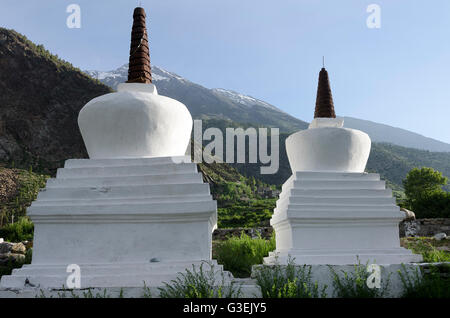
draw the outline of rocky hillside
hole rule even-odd
[[[77,158],[86,157],[86,153],[77,124],[78,112],[88,101],[97,96],[110,92],[110,88],[84,74],[70,64],[60,59],[46,50],[42,46],[33,44],[22,35],[12,30],[0,28],[0,162],[6,162],[11,165],[26,167],[32,166],[44,170],[52,170],[61,165],[62,161],[68,158]]]
[[[71,64],[60,59],[46,50],[40,45],[35,45],[24,36],[12,30],[0,28],[0,162],[10,167],[32,168],[37,171],[53,174],[56,168],[61,167],[65,159],[88,157],[78,128],[77,121],[79,111],[90,99],[112,91],[112,89],[75,68]],[[238,181],[242,176],[233,168],[226,165],[202,164],[199,168],[208,174],[205,178],[211,182]],[[91,74],[95,77],[101,78],[101,74]],[[163,73],[157,78],[164,79]]]
[[[21,217],[26,216],[26,209],[36,197],[40,188],[44,187],[48,176],[33,172],[29,170],[4,168],[0,166],[0,229],[6,224],[19,221]],[[0,231],[0,237],[2,237],[1,230]]]

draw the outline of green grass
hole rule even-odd
[[[261,224],[266,223],[270,220],[273,210],[275,207],[277,198],[265,198],[258,190],[265,189],[277,190],[276,186],[266,184],[253,177],[248,178],[240,175],[238,179],[231,182],[222,179],[218,182],[214,182],[211,187],[211,191],[218,204],[218,224],[219,228],[248,227],[246,228],[261,226]]]
[[[256,264],[261,264],[263,261],[263,257],[267,257],[269,252],[275,250],[275,236],[273,235],[271,239],[267,240],[260,238],[253,239],[244,233],[242,233],[240,237],[232,237],[222,242],[218,242],[215,251],[215,256],[219,264],[223,265],[225,270],[229,271],[236,277],[250,277],[252,266]]]
[[[439,267],[435,266],[431,266],[429,273],[420,273],[418,268],[412,275],[408,273],[404,270],[399,272],[404,291],[402,298],[450,298],[450,277],[448,277],[450,270],[450,265],[447,264]],[[446,273],[447,277],[441,276],[440,272]]]
[[[192,270],[187,270],[183,273],[179,273],[179,276],[174,280],[168,283],[164,283],[164,287],[158,288],[161,298],[236,298],[240,296],[241,292],[241,286],[233,282],[227,283],[226,281],[225,274],[220,270],[216,270],[212,263],[204,262],[197,268],[193,265]],[[205,271],[204,265],[210,266]]]
[[[7,242],[16,242],[29,241],[33,239],[34,228],[34,224],[26,217],[21,217],[18,222],[11,224],[6,225],[0,229],[0,237],[4,238]]]
[[[410,237],[401,239],[402,245],[411,250],[417,254],[421,254],[424,262],[430,263],[441,262],[450,262],[450,252],[436,249],[439,247],[444,246],[449,246],[450,244],[449,240],[445,240],[437,241],[432,238],[426,237]]]
[[[295,265],[293,259],[289,259],[287,265],[280,265],[264,266],[255,268],[254,276],[258,285],[261,290],[261,294],[263,298],[322,298],[326,297],[326,285],[320,287],[317,282],[312,281],[311,270],[311,266],[304,265],[302,266]]]
[[[333,278],[333,297],[340,298],[380,298],[386,295],[389,287],[390,278],[384,279],[384,284],[379,288],[371,288],[366,284],[370,274],[367,270],[367,263],[365,266],[359,263],[354,265],[354,270],[350,273],[344,271],[336,272],[332,266],[328,266]]]
[[[276,204],[276,198],[266,199],[250,200],[249,202],[235,201],[220,204],[218,208],[218,224],[219,228],[230,228],[241,227],[248,228],[261,226],[263,223],[267,223],[271,217]]]

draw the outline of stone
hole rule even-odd
[[[11,250],[14,244],[9,242],[2,242],[4,243],[0,243],[0,254],[9,253]]]
[[[436,218],[432,219],[425,219],[407,220],[403,220],[400,224],[400,230],[401,236],[407,236],[431,237],[437,233],[445,233],[447,236],[450,235],[450,218]]]
[[[409,220],[414,220],[416,219],[415,214],[415,213],[409,210],[404,208],[400,208],[400,209],[405,215],[405,216],[404,220],[411,221]]]
[[[25,255],[16,253],[10,253],[9,255],[9,259],[16,263],[23,263],[25,260]]]
[[[9,256],[6,254],[0,254],[0,266],[4,266],[8,265],[9,261]]]
[[[417,234],[420,232],[419,231],[419,227],[418,223],[414,220],[407,220],[409,221],[404,220],[402,224],[403,224],[404,232],[404,236],[407,237],[412,237],[421,236]]]
[[[4,254],[0,254],[0,265],[7,265],[11,262],[16,263],[14,264],[19,264],[23,263],[25,259],[25,255],[21,254],[11,253],[6,253]]]
[[[446,239],[447,236],[446,233],[439,233],[437,234],[436,234],[432,237],[436,240],[439,241],[445,239]]]
[[[25,254],[26,252],[26,248],[24,244],[22,243],[14,243],[14,244],[11,249],[11,253],[21,254]]]
[[[24,244],[27,250],[28,249],[29,249],[33,247],[33,241],[25,241],[21,243]]]

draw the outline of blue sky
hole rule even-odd
[[[322,65],[322,56],[325,55],[325,65],[329,72],[337,115],[361,118],[403,128],[450,143],[450,0],[395,0],[379,1],[347,0],[343,1],[323,0],[141,0],[142,5],[147,11],[152,63],[207,87],[231,89],[266,101],[303,120],[310,121],[313,116],[318,73]],[[0,26],[15,29],[81,69],[113,70],[127,62],[133,8],[140,2],[132,0],[44,0],[34,1],[0,0]],[[68,29],[66,8],[71,2],[81,6],[81,29]],[[368,4],[377,3],[381,9],[381,29],[369,29],[366,24]]]

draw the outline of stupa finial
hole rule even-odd
[[[336,118],[333,101],[332,94],[330,86],[328,74],[325,68],[323,67],[320,72],[319,75],[318,87],[316,101],[315,109],[314,118]]]
[[[130,55],[129,60],[128,83],[152,83],[150,60],[148,39],[146,25],[146,15],[145,10],[141,7],[135,7],[133,15],[133,23],[131,36]]]

